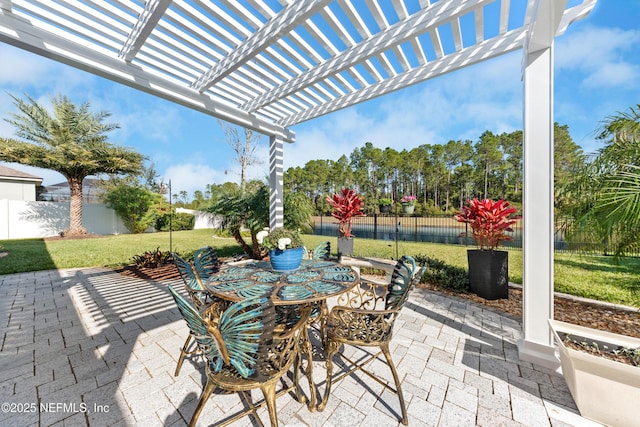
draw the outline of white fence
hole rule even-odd
[[[188,209],[182,208],[176,208],[176,213],[186,213],[194,215],[195,219],[194,225],[194,229],[220,228],[222,224],[222,218],[215,216],[211,213]]]
[[[0,240],[49,237],[56,236],[69,227],[69,202],[43,202],[0,199]],[[89,233],[105,235],[124,234],[129,233],[122,221],[114,211],[102,204],[83,204],[83,225]],[[220,227],[221,219],[205,212],[177,208],[176,211],[190,213],[195,216],[195,222],[194,229],[216,228]]]
[[[0,240],[9,239],[34,238],[57,236],[69,227],[69,202],[49,202],[23,201],[0,199]],[[114,211],[102,204],[83,204],[83,225],[89,233],[108,235],[128,233],[127,229]]]

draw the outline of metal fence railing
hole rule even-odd
[[[358,237],[392,241],[403,241],[457,244],[469,246],[474,246],[474,242],[470,235],[470,230],[466,224],[455,221],[451,215],[432,216],[428,217],[397,215],[376,214],[354,219],[351,233]],[[554,249],[559,252],[586,252],[596,254],[610,254],[605,244],[594,242],[583,242],[568,244],[564,238],[562,231],[557,226],[554,241]],[[315,235],[337,236],[337,222],[332,216],[313,216]],[[515,249],[522,249],[522,228],[521,219],[513,226],[513,232],[508,233],[513,239],[503,242],[502,246]],[[640,254],[628,254],[632,256],[639,256]]]

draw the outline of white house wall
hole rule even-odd
[[[11,200],[36,201],[36,185],[32,182],[21,182],[0,180],[0,196]]]

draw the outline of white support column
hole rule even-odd
[[[269,224],[271,231],[275,228],[283,226],[283,139],[279,136],[270,136],[269,152],[270,170],[269,175],[270,189],[269,212]]]
[[[552,334],[548,325],[548,319],[553,319],[554,273],[554,166],[553,75],[553,43],[548,47],[531,52],[525,49],[524,80],[524,130],[523,157],[524,161],[523,242],[523,338],[519,343],[519,353],[520,359],[555,369],[560,365],[555,355]]]

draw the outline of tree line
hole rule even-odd
[[[523,134],[520,130],[509,133],[496,134],[488,130],[481,134],[477,141],[465,140],[451,140],[444,144],[422,144],[412,149],[399,151],[389,147],[382,149],[369,142],[353,150],[349,156],[344,155],[336,160],[311,160],[302,167],[289,168],[284,174],[285,191],[302,193],[312,200],[317,213],[328,213],[330,209],[325,200],[325,195],[334,193],[344,186],[357,189],[364,198],[367,212],[374,213],[380,199],[387,198],[397,202],[405,195],[415,195],[419,203],[416,212],[420,214],[442,214],[458,210],[468,199],[475,198],[507,199],[516,205],[522,203],[523,158]],[[556,185],[571,176],[571,171],[579,169],[585,163],[585,157],[580,147],[572,140],[567,125],[554,125],[555,164],[555,177]]]

